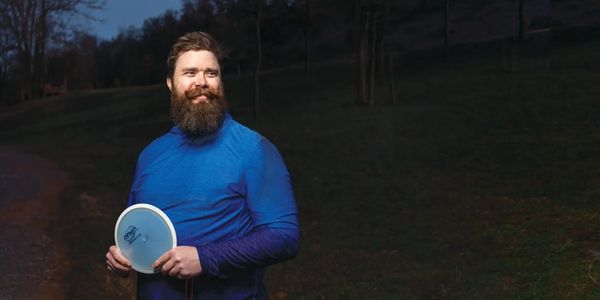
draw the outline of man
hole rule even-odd
[[[181,36],[172,47],[167,62],[169,70],[166,82],[171,94],[171,113],[175,126],[166,134],[153,141],[139,156],[128,204],[149,203],[163,210],[171,220],[175,228],[179,246],[165,253],[152,266],[161,273],[150,275],[139,273],[137,295],[139,299],[182,299],[189,296],[198,299],[267,299],[267,293],[263,284],[264,267],[294,257],[298,251],[299,233],[296,207],[288,172],[278,151],[267,139],[234,121],[227,112],[219,61],[223,53],[219,45],[205,32],[193,32]],[[131,265],[114,244],[106,255],[108,269],[125,277],[131,270]]]

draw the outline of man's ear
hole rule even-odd
[[[171,92],[172,92],[172,78],[168,77],[166,79],[167,88],[168,87]]]

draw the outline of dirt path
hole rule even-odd
[[[65,299],[64,277],[68,269],[67,246],[57,235],[53,227],[59,216],[60,193],[68,183],[68,176],[53,163],[33,155],[21,153],[13,149],[0,147],[0,255],[3,259],[0,269],[2,276],[0,287],[3,299]]]

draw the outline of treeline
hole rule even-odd
[[[440,27],[438,45],[443,47],[446,57],[448,47],[450,0],[183,0],[180,11],[169,10],[157,17],[146,20],[142,27],[129,27],[110,40],[100,40],[92,34],[67,26],[68,18],[78,15],[93,19],[93,11],[102,9],[102,0],[0,0],[0,104],[14,103],[70,90],[106,88],[163,83],[165,74],[165,61],[170,46],[182,33],[199,30],[207,31],[223,44],[228,55],[224,63],[224,72],[230,74],[255,73],[255,104],[258,110],[259,92],[259,75],[262,70],[294,65],[303,66],[307,87],[312,83],[312,64],[325,60],[346,60],[356,63],[357,102],[370,105],[374,103],[374,92],[376,77],[384,77],[385,69],[391,74],[394,53],[406,48],[394,42],[405,32],[409,34],[415,31],[425,32],[428,28],[406,28],[399,30],[404,22],[418,19],[420,15],[434,12],[436,25]],[[518,4],[519,37],[522,37],[524,25],[522,10],[525,0],[515,0]],[[470,3],[477,6],[486,5],[474,0],[453,0],[451,4]]]
[[[362,60],[359,65],[364,75],[361,94],[368,96],[369,77],[375,67],[376,56],[381,54],[383,37],[390,17],[397,17],[415,9],[424,10],[443,5],[441,1],[425,0],[235,0],[184,0],[181,11],[170,10],[157,17],[147,19],[141,28],[130,27],[111,40],[101,40],[89,33],[66,27],[66,18],[76,15],[90,16],[94,10],[102,9],[101,0],[1,0],[0,5],[0,93],[4,103],[21,101],[67,90],[105,88],[163,83],[166,57],[170,46],[177,37],[186,32],[200,30],[209,32],[224,45],[228,54],[224,67],[224,73],[245,73],[286,66],[293,64],[304,65],[307,83],[310,81],[311,64],[315,61],[330,59]]]
[[[186,32],[201,30],[208,32],[224,45],[227,55],[224,64],[224,73],[241,73],[254,71],[256,60],[256,26],[257,8],[254,0],[236,1],[187,0],[180,11],[168,11],[158,17],[146,20],[141,28],[129,28],[110,41],[100,41],[95,50],[95,70],[94,87],[101,88],[119,85],[124,86],[163,83],[165,75],[165,63],[169,48],[177,37]],[[285,0],[273,0],[262,9],[261,25],[263,56],[263,65],[268,68],[302,61],[304,51],[303,46],[303,16],[300,2],[289,3]]]
[[[223,44],[228,54],[225,64],[225,72],[230,73],[250,72],[255,70],[257,45],[256,32],[257,14],[261,3],[262,65],[267,68],[303,62],[306,13],[303,1],[274,0],[270,1],[250,0],[185,0],[180,11],[169,10],[160,16],[146,20],[141,28],[129,27],[111,40],[100,40],[92,34],[76,30],[62,30],[63,24],[53,21],[42,24],[51,17],[66,18],[68,13],[91,14],[73,6],[67,11],[53,11],[27,15],[28,11],[44,10],[42,6],[61,1],[41,0],[8,1],[0,2],[1,24],[6,26],[1,30],[0,87],[3,102],[15,102],[44,96],[44,86],[65,87],[71,90],[154,84],[164,82],[165,62],[169,47],[177,37],[186,32],[200,30],[207,31]],[[346,50],[352,41],[351,26],[353,2],[336,0],[332,1],[319,1],[319,11],[314,14],[311,27],[325,42],[312,44],[321,57],[334,56]],[[12,23],[34,24],[26,28],[16,25],[11,28]],[[95,9],[99,3],[85,2],[91,5],[88,9]],[[28,33],[36,36],[29,40],[23,40]]]

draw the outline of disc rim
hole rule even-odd
[[[177,247],[177,239],[175,230],[173,225],[171,221],[167,215],[161,210],[157,207],[150,204],[143,203],[139,203],[130,206],[123,211],[120,215],[115,225],[114,234],[115,243],[118,249],[121,250],[119,240],[117,234],[118,229],[121,222],[125,215],[126,215],[133,210],[142,209],[147,209],[159,215],[159,216],[167,225],[171,234],[172,240],[171,246],[172,245],[171,249]],[[132,263],[132,267],[135,271],[146,274],[153,274],[157,272],[143,270],[139,270]]]

